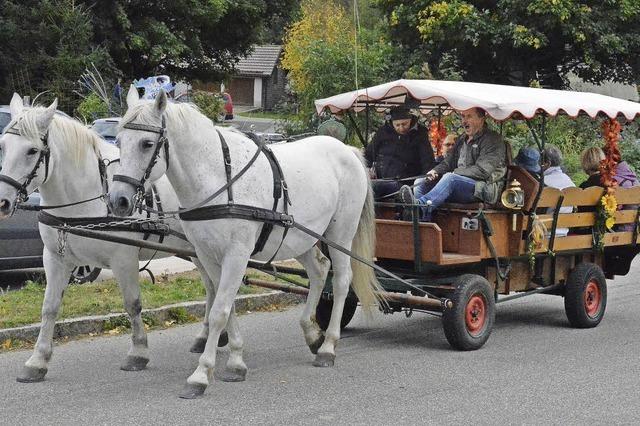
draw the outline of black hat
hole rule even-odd
[[[405,106],[397,106],[399,107],[392,108],[390,114],[392,122],[394,120],[410,119],[414,117],[411,113],[410,109]]]

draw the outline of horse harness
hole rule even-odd
[[[45,166],[45,176],[43,182],[47,182],[50,157],[50,149],[48,143],[48,131],[41,139],[44,146],[34,167],[22,184],[7,175],[0,174],[0,182],[7,183],[18,190],[17,208],[39,212],[37,216],[39,223],[54,227],[83,227],[117,231],[138,232],[143,233],[143,240],[147,240],[150,235],[159,235],[159,243],[163,242],[165,236],[171,234],[186,241],[184,234],[171,230],[166,224],[150,220],[150,213],[147,212],[147,220],[143,221],[112,216],[96,217],[63,217],[50,214],[45,211],[60,208],[73,206],[104,198],[108,191],[108,183],[107,168],[111,163],[119,162],[119,159],[107,161],[98,156],[98,167],[103,192],[98,196],[76,202],[56,205],[38,206],[22,204],[28,198],[27,187],[37,175],[38,170],[43,162]],[[159,216],[162,220],[162,207],[156,187],[152,185],[152,190],[145,195],[145,202],[148,207],[153,207],[154,196],[160,212]],[[22,136],[20,132],[12,127],[3,132],[20,136]]]
[[[177,214],[182,221],[197,221],[236,218],[262,222],[263,226],[252,253],[254,255],[262,251],[275,225],[284,226],[284,233],[277,250],[269,261],[273,260],[282,245],[289,229],[293,223],[293,219],[288,213],[288,207],[291,203],[285,179],[280,166],[272,150],[263,143],[253,134],[246,135],[257,145],[257,150],[249,161],[236,175],[232,176],[230,151],[227,143],[221,132],[216,128],[222,150],[225,170],[226,184],[204,200],[191,207],[170,212],[164,214]],[[266,156],[271,167],[273,178],[273,194],[274,202],[271,210],[258,207],[239,204],[234,203],[232,184],[242,176],[257,159],[262,152]],[[127,129],[150,132],[158,134],[158,138],[153,155],[140,180],[123,175],[114,175],[113,180],[123,182],[133,186],[136,190],[136,204],[140,204],[145,183],[158,160],[161,150],[164,149],[167,170],[169,166],[169,142],[166,135],[165,119],[163,115],[161,127],[136,123],[127,123],[123,127]],[[204,206],[226,190],[228,198],[227,204]],[[280,198],[283,198],[284,212],[278,212],[277,208]],[[158,212],[141,206],[140,208],[149,212]]]

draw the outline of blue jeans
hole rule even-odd
[[[446,201],[461,203],[470,203],[477,200],[474,196],[475,184],[475,180],[470,178],[452,173],[445,173],[436,185],[427,193],[418,197],[417,195],[419,192],[416,187],[416,196],[418,204],[426,204],[429,199],[432,203],[429,209],[423,208],[424,220],[431,221],[432,212]],[[419,186],[424,188],[424,185]]]

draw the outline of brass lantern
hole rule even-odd
[[[509,184],[507,188],[502,192],[501,199],[502,204],[507,208],[517,210],[521,209],[524,205],[524,192],[519,181],[513,179]]]

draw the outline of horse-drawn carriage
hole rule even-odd
[[[619,210],[612,214],[617,230],[598,229],[598,206],[607,190],[601,187],[556,189],[544,186],[543,176],[535,177],[522,168],[510,165],[505,184],[516,183],[510,190],[519,201],[496,205],[472,204],[444,204],[431,223],[419,223],[418,205],[414,207],[411,221],[396,220],[394,203],[378,203],[376,263],[410,282],[411,286],[379,273],[378,278],[386,291],[412,295],[391,299],[386,312],[422,310],[441,314],[446,337],[453,347],[465,350],[480,348],[489,336],[494,320],[496,304],[529,295],[543,293],[564,296],[567,318],[573,327],[595,327],[603,317],[607,299],[606,278],[628,274],[631,261],[638,252],[638,208]],[[395,82],[347,93],[316,101],[317,112],[345,113],[351,118],[352,111],[382,110],[399,105],[410,105],[423,114],[438,118],[454,110],[481,108],[496,121],[525,120],[541,152],[546,142],[545,119],[559,115],[580,116],[609,120],[634,120],[640,112],[639,104],[596,94],[460,82],[400,80]],[[640,206],[640,187],[616,189],[615,198],[619,205]],[[535,241],[535,226],[546,225]]]
[[[11,101],[12,121],[0,137],[0,146],[5,152],[0,180],[0,218],[8,216],[37,187],[43,198],[41,221],[48,284],[43,309],[43,324],[34,352],[17,380],[28,382],[44,380],[52,350],[53,326],[72,265],[96,264],[116,271],[132,321],[132,345],[122,369],[143,370],[149,360],[136,277],[138,259],[160,250],[192,258],[201,271],[207,290],[207,315],[192,350],[203,354],[180,396],[190,399],[201,395],[212,380],[217,346],[227,330],[230,354],[226,366],[228,380],[244,380],[247,369],[243,361],[243,343],[233,309],[234,298],[242,281],[308,295],[300,322],[306,342],[319,367],[333,366],[340,331],[351,319],[359,302],[366,312],[379,307],[385,312],[426,311],[442,316],[446,337],[456,349],[479,349],[491,334],[496,304],[531,294],[545,293],[563,295],[568,319],[575,327],[593,327],[601,321],[606,305],[606,276],[626,274],[638,248],[638,209],[610,211],[605,224],[630,225],[610,233],[602,225],[600,210],[561,214],[561,207],[594,207],[606,196],[614,197],[613,188],[552,190],[519,167],[510,167],[506,182],[519,181],[508,193],[509,206],[445,205],[432,223],[420,223],[416,205],[410,221],[389,219],[389,203],[379,205],[375,219],[372,190],[359,152],[328,136],[317,136],[285,144],[254,144],[241,133],[219,128],[190,105],[169,103],[162,89],[153,101],[141,101],[133,86],[127,98],[129,108],[119,131],[120,158],[87,129],[73,120],[54,116],[56,104],[24,111],[18,95]],[[316,101],[317,111],[346,112],[384,108],[410,103],[425,113],[446,114],[451,111],[479,107],[496,120],[524,119],[541,150],[545,145],[545,131],[530,121],[557,115],[602,117],[612,124],[618,119],[634,120],[640,112],[639,104],[593,94],[466,83],[403,80]],[[309,277],[309,288],[243,278],[248,265],[276,274],[295,273]],[[620,205],[640,205],[640,188],[615,190],[615,198]],[[271,261],[296,258],[306,269],[273,267]],[[559,237],[558,227],[589,232]],[[154,183],[166,196],[144,196]],[[616,152],[615,143],[607,148],[608,155]],[[319,250],[318,241],[327,245],[327,251]],[[131,219],[134,208],[141,213]]]

